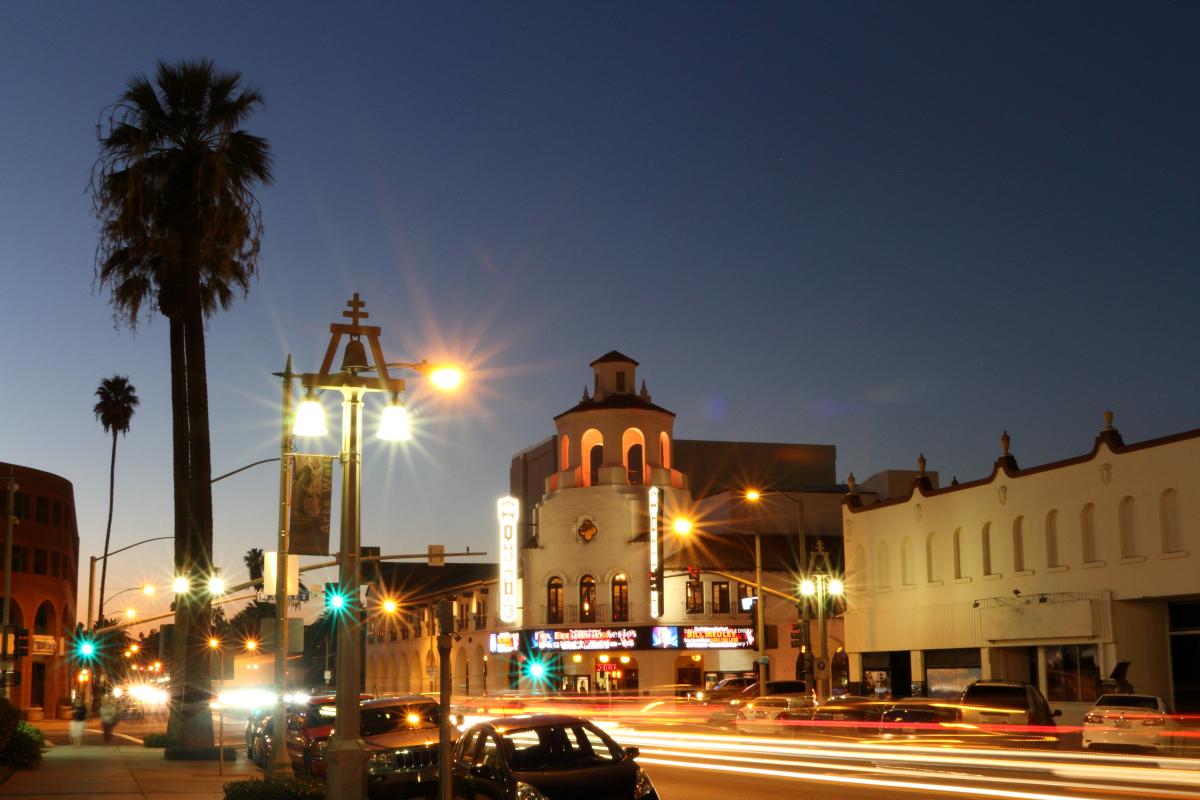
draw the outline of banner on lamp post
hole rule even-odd
[[[328,555],[331,525],[333,456],[296,454],[292,458],[292,472],[288,552],[295,555]]]

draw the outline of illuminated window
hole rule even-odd
[[[753,587],[743,583],[737,583],[737,610],[741,611],[746,609],[748,604],[744,602],[753,597]]]
[[[662,432],[659,437],[660,463],[664,469],[670,468],[671,464],[670,441],[668,434],[666,432]]]
[[[615,577],[612,582],[612,621],[629,621],[629,594],[628,579],[623,573]]]
[[[579,592],[580,614],[580,622],[596,622],[596,583],[594,577],[590,575],[586,575],[581,579]]]
[[[688,581],[686,585],[685,612],[689,614],[700,614],[704,612],[703,583],[700,581]]]
[[[554,577],[549,579],[547,586],[547,617],[546,622],[550,624],[563,623],[563,613],[564,591],[562,578]]]
[[[1100,695],[1101,676],[1097,658],[1097,649],[1095,645],[1068,644],[1044,647],[1047,683],[1046,700],[1061,702],[1092,702]]]
[[[729,582],[711,582],[711,601],[713,613],[720,614],[728,614],[730,611],[730,597]]]

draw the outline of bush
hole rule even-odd
[[[44,737],[41,731],[25,722],[21,722],[9,738],[0,754],[0,762],[15,769],[30,769],[39,766],[42,759],[42,752],[44,745]]]
[[[6,699],[0,697],[0,752],[5,747],[9,739],[17,729],[21,721],[19,709]]]
[[[148,748],[161,748],[174,747],[177,743],[175,738],[165,733],[149,733],[144,736],[144,746]]]
[[[255,779],[225,783],[225,800],[324,800],[326,790],[324,784],[310,779],[289,778],[280,780],[264,781]]]

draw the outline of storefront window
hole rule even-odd
[[[1049,701],[1072,702],[1090,702],[1095,700],[1100,692],[1100,673],[1097,657],[1097,649],[1095,645],[1059,645],[1044,647],[1047,673],[1047,687],[1046,696]]]
[[[693,614],[703,613],[704,608],[703,595],[703,583],[699,581],[689,581],[686,586],[686,613]]]

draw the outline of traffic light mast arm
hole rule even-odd
[[[136,626],[151,622],[175,617],[174,611],[153,616],[126,621],[96,629],[90,633],[95,635]],[[212,606],[222,605],[235,602],[255,599],[258,595],[243,595],[243,596],[218,599],[211,602]],[[240,588],[248,588],[244,586]]]
[[[699,570],[737,583],[739,583],[757,590],[757,584],[752,580],[740,577],[721,571],[709,569]],[[803,602],[805,598],[794,596],[787,593],[764,585],[762,588],[764,594],[772,595],[788,601],[793,604]]]

